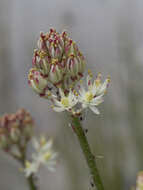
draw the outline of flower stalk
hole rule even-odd
[[[29,187],[29,190],[37,190],[37,187],[34,182],[34,177],[32,173],[30,176],[25,179],[27,179],[27,183]],[[22,152],[22,148],[21,150],[22,156],[20,160],[19,160],[22,165],[22,167],[25,167],[26,158],[26,154],[24,150]]]
[[[92,153],[88,142],[84,131],[81,125],[80,121],[78,117],[72,117],[72,124],[74,128],[74,130],[76,134],[81,147],[83,153],[86,160],[88,166],[94,183],[97,189],[98,190],[104,190],[104,187],[96,164],[95,157]]]

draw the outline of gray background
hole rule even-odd
[[[97,116],[89,112],[83,125],[89,128],[88,138],[93,151],[97,155],[103,155],[105,158],[97,160],[98,166],[106,188],[106,190],[121,190],[130,189],[132,185],[135,185],[136,175],[138,171],[143,169],[143,75],[143,0],[137,0],[54,0],[0,0],[0,114],[7,112],[15,112],[18,108],[23,107],[29,110],[35,119],[36,127],[36,132],[46,132],[49,136],[53,136],[55,140],[55,148],[59,153],[59,158],[56,173],[51,173],[43,168],[39,173],[39,178],[40,190],[84,190],[91,189],[89,181],[89,175],[88,170],[80,150],[76,137],[68,126],[68,122],[64,114],[53,113],[51,110],[47,101],[38,97],[30,88],[27,83],[27,76],[28,70],[31,66],[31,61],[33,53],[40,31],[48,31],[50,27],[55,27],[59,32],[63,29],[67,29],[72,37],[79,45],[86,58],[87,63],[87,67],[98,72],[102,72],[104,76],[111,75],[111,84],[106,97],[104,104],[100,106],[101,115]],[[24,190],[28,189],[23,175],[19,173],[18,169],[20,166],[6,155],[0,152],[0,190]]]

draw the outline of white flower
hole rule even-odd
[[[71,89],[69,93],[67,96],[66,96],[62,90],[63,89],[59,89],[61,99],[60,97],[60,100],[59,100],[56,98],[53,99],[55,106],[53,106],[53,110],[57,112],[61,112],[66,110],[68,111],[72,111],[72,108],[77,104],[78,100],[77,96],[74,94],[74,91],[73,93]]]
[[[57,152],[56,154],[52,149],[53,142],[51,138],[48,142],[45,137],[46,136],[41,136],[40,140],[38,141],[35,139],[33,139],[33,145],[36,151],[37,151],[36,154],[33,154],[33,159],[37,158],[36,159],[37,161],[42,164],[46,165],[49,170],[54,171],[54,167],[56,163]]]
[[[26,161],[24,170],[26,177],[28,177],[33,174],[37,173],[40,167],[41,166],[43,165],[47,167],[49,170],[54,171],[55,166],[56,162],[57,153],[55,153],[52,149],[53,141],[50,139],[48,142],[45,137],[46,136],[41,136],[39,140],[38,140],[35,138],[34,137],[32,143],[35,150],[35,151],[32,155],[32,162]]]
[[[79,94],[78,98],[80,103],[82,104],[82,109],[89,108],[96,114],[98,114],[100,113],[96,106],[103,102],[103,96],[105,93],[107,88],[110,81],[110,79],[108,78],[103,82],[105,83],[101,83],[101,74],[98,74],[98,75],[94,82],[91,81],[92,77],[92,74],[89,70],[89,73],[87,77],[87,84],[88,90],[86,91],[82,85],[82,83],[79,87]]]
[[[39,168],[39,163],[35,162],[31,162],[27,161],[25,163],[25,168],[23,170],[25,174],[26,177],[30,177],[29,176],[35,173],[37,173],[37,172]]]

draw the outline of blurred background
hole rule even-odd
[[[37,39],[41,30],[47,32],[50,27],[54,27],[60,32],[64,29],[68,30],[72,38],[77,42],[87,61],[87,67],[96,72],[102,72],[103,76],[111,75],[111,84],[104,102],[100,107],[101,114],[96,116],[89,112],[84,122],[85,129],[88,126],[89,131],[87,135],[94,154],[104,156],[103,160],[98,158],[97,162],[106,190],[126,190],[131,188],[135,184],[137,172],[143,169],[143,22],[143,1],[139,0],[92,0],[88,1],[78,0],[8,0],[0,0],[0,114],[7,112],[14,112],[19,108],[23,107],[29,110],[35,119],[37,133],[42,132],[54,137],[55,141],[55,148],[59,153],[59,160],[56,172],[51,173],[43,168],[39,174],[39,180],[40,190],[82,190],[93,189],[90,185],[90,178],[86,164],[78,144],[76,137],[68,126],[68,122],[64,114],[55,113],[51,110],[47,101],[37,96],[30,88],[27,83],[27,75],[28,71],[31,66],[33,50],[36,46]],[[6,155],[0,152],[0,190],[24,190],[28,189],[26,182],[22,174],[18,172],[19,165]]]

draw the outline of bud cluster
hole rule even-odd
[[[49,96],[49,89],[50,89],[49,85],[54,87],[57,88],[61,87],[64,91],[68,91],[70,86],[75,86],[76,82],[80,80],[83,75],[85,65],[85,61],[83,56],[76,44],[73,40],[69,38],[66,32],[62,32],[61,34],[57,33],[55,29],[50,29],[50,32],[45,34],[41,33],[38,42],[38,48],[34,52],[33,60],[32,61],[34,68],[29,71],[29,83],[34,90],[41,96],[48,98],[47,93]]]
[[[0,118],[0,148],[1,148],[6,151],[8,151],[14,147],[12,146],[16,146],[19,145],[24,147],[30,139],[32,135],[33,121],[32,117],[30,115],[26,110],[22,109],[20,109],[14,114],[6,114],[1,117]]]

